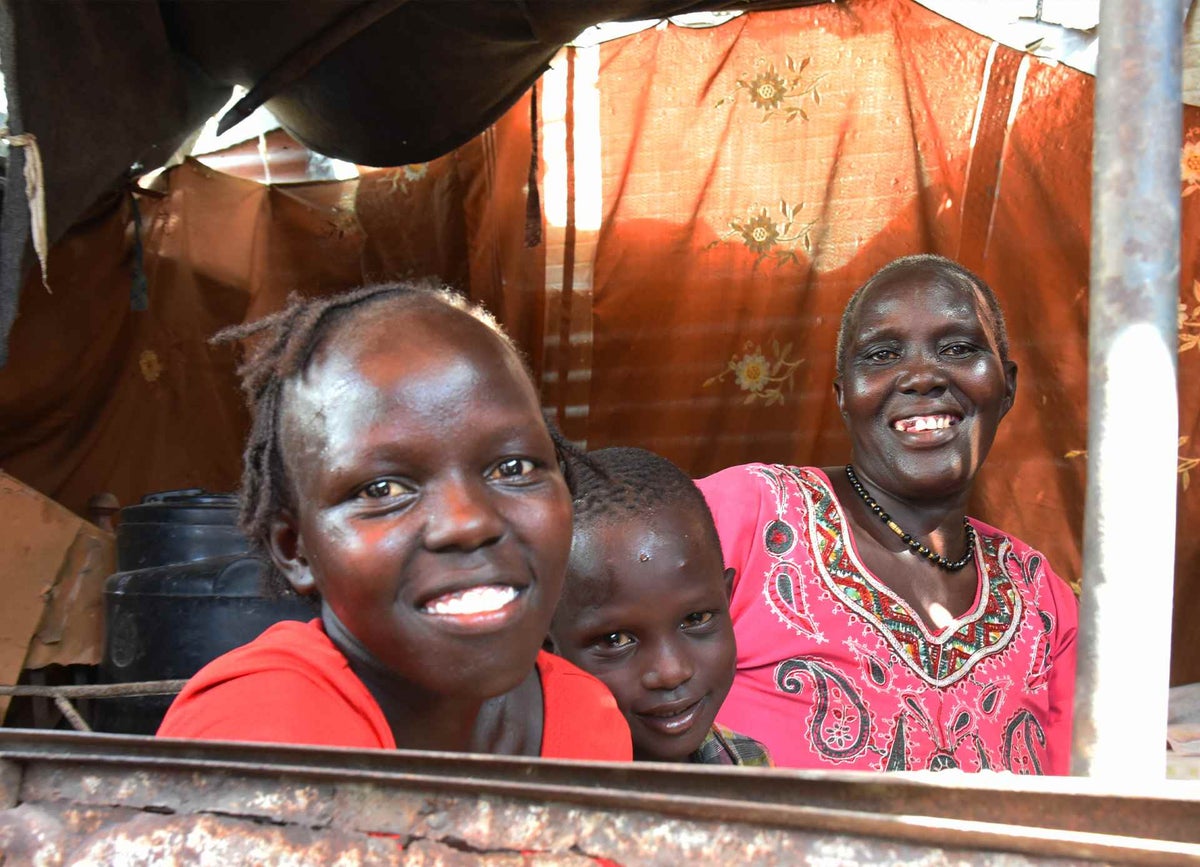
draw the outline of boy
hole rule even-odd
[[[759,743],[714,724],[714,719],[732,683],[737,651],[727,603],[733,570],[724,570],[720,545],[708,506],[690,478],[666,459],[639,448],[609,448],[578,458],[570,473],[574,484],[575,521],[566,588],[551,624],[550,639],[556,652],[609,686],[631,729],[636,760],[746,765],[771,765]]]

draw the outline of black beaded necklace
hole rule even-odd
[[[975,532],[968,519],[964,515],[964,526],[967,538],[966,551],[960,559],[951,561],[931,550],[910,535],[899,526],[867,491],[858,478],[852,466],[848,464],[845,469],[849,481],[855,491],[873,512],[916,553],[921,555],[940,568],[949,571],[959,571],[973,559],[975,544]]]

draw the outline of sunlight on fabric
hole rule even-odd
[[[1094,75],[1097,55],[1096,25],[1098,21],[1100,0],[916,0],[921,4],[962,25],[1010,47],[1029,52],[1052,62],[1061,62],[1087,73]]]
[[[602,214],[602,187],[599,90],[599,49],[594,46],[576,49],[573,88],[575,195],[575,225],[578,230],[599,231]],[[542,134],[545,171],[543,182],[546,221],[552,226],[561,227],[567,226],[567,109],[568,71],[566,53],[561,51],[542,78]]]
[[[1104,724],[1098,734],[1092,775],[1120,779],[1163,775],[1163,737],[1166,730],[1165,701],[1130,701],[1143,687],[1131,692],[1131,685],[1162,679],[1165,700],[1165,660],[1169,659],[1170,609],[1163,606],[1163,598],[1170,599],[1174,568],[1175,499],[1178,419],[1175,349],[1151,323],[1139,322],[1118,331],[1104,359],[1107,377],[1092,394],[1108,406],[1088,471],[1098,474],[1098,513],[1104,517],[1097,557],[1099,568],[1087,574],[1109,576],[1093,588],[1104,622],[1095,626],[1107,636],[1124,634],[1136,623],[1139,636],[1136,653],[1124,640],[1099,642],[1097,667],[1106,674],[1093,685],[1094,718]],[[1146,762],[1156,759],[1159,767],[1148,770]]]
[[[590,407],[593,332],[592,315],[593,274],[602,212],[602,181],[598,85],[599,47],[591,46],[561,51],[541,80],[541,125],[544,174],[542,183],[545,221],[545,313],[543,324],[542,402],[555,412],[562,432],[582,447],[586,447]]]

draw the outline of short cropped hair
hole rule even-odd
[[[897,283],[910,276],[927,276],[951,287],[977,292],[983,297],[992,322],[993,331],[1002,362],[1009,359],[1009,345],[1004,315],[994,291],[978,276],[960,264],[943,256],[932,254],[919,254],[899,258],[881,268],[853,293],[846,305],[841,320],[836,342],[836,371],[840,377],[845,371],[847,333],[851,322],[867,291],[879,285]]]
[[[689,476],[668,459],[645,449],[629,447],[611,447],[587,453],[585,462],[578,459],[569,462],[572,478],[576,529],[597,525],[611,521],[626,520],[659,508],[689,508],[701,517],[708,542],[720,549],[720,543],[711,512],[700,490]]]

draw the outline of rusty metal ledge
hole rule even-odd
[[[604,854],[617,844],[593,831],[618,817],[647,832],[657,822],[673,822],[694,834],[735,833],[737,839],[792,833],[901,844],[930,850],[1022,853],[1037,859],[1081,859],[1161,864],[1200,859],[1200,783],[1170,782],[1135,793],[1115,792],[1092,780],[1019,778],[1009,775],[959,775],[913,776],[564,762],[452,754],[341,750],[254,744],[248,745],[40,731],[0,730],[0,758],[23,769],[16,799],[20,804],[69,802],[93,808],[128,807],[160,813],[236,815],[270,822],[407,836],[450,803],[461,814],[500,808],[518,825],[521,813],[555,808],[558,823],[570,826],[574,850]],[[530,839],[508,842],[530,847]]]

